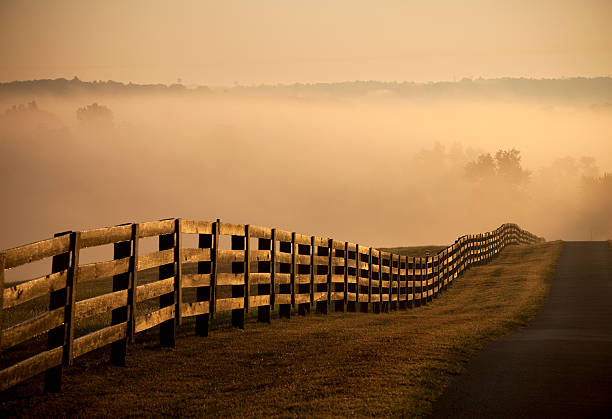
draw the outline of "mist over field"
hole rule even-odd
[[[4,199],[0,248],[7,248],[46,238],[56,232],[175,217],[262,225],[376,246],[446,244],[463,234],[486,231],[510,221],[549,239],[604,239],[612,236],[612,179],[604,173],[612,171],[612,96],[610,89],[588,99],[552,97],[537,101],[520,95],[506,99],[447,94],[403,96],[390,88],[341,95],[330,86],[321,94],[316,88],[224,89],[187,94],[185,90],[121,93],[81,91],[76,93],[12,92],[0,95],[0,149]],[[495,157],[498,150],[521,152],[505,162]],[[85,108],[96,103],[109,114]]]

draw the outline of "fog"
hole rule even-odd
[[[116,95],[17,94],[0,96],[0,169],[3,191],[0,248],[4,249],[53,236],[57,232],[173,217],[262,225],[379,247],[449,243],[462,234],[488,231],[505,222],[513,222],[547,239],[598,240],[612,237],[612,179],[603,175],[612,171],[612,112],[609,105],[591,106],[580,104],[511,100],[461,99],[412,100],[383,90],[352,96],[333,95],[251,94],[240,89],[190,95],[172,93]],[[483,154],[512,149],[520,150],[521,168],[530,173],[520,180],[505,176],[502,168],[476,173],[467,168]],[[113,115],[89,118],[84,113],[77,119],[77,110],[93,103],[109,109]]]

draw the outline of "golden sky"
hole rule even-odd
[[[308,82],[329,82],[351,80],[415,81],[453,80],[462,78],[607,76],[612,74],[612,0],[544,0],[514,1],[477,0],[445,1],[282,0],[208,1],[0,1],[0,7],[0,81],[79,76],[82,80],[107,79],[139,83],[155,82],[215,85]]]

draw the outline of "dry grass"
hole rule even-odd
[[[560,241],[522,247],[509,247],[489,265],[473,268],[428,306],[386,314],[334,314],[293,317],[290,321],[274,319],[272,325],[258,324],[251,320],[243,331],[219,327],[207,338],[196,338],[189,326],[182,328],[175,349],[159,348],[150,338],[130,347],[127,368],[113,367],[108,364],[107,350],[101,350],[77,360],[76,365],[65,372],[63,393],[43,395],[40,377],[0,395],[0,411],[1,415],[40,416],[130,416],[134,415],[227,416],[241,417],[266,415],[287,417],[310,416],[422,416],[427,414],[452,375],[459,373],[470,356],[487,342],[526,324],[540,307],[548,292],[550,278],[561,248]]]

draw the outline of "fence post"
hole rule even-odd
[[[216,308],[216,296],[217,294],[216,283],[218,268],[218,262],[219,232],[220,220],[221,219],[217,219],[213,224],[213,251],[211,256],[212,262],[212,267],[210,287],[210,307],[209,305],[210,318],[211,320],[215,318]]]
[[[314,305],[316,313],[319,313],[318,306],[315,301],[314,296],[314,290],[315,282],[314,284],[315,274],[315,267],[316,269],[315,260],[315,236],[311,236],[311,242],[310,250],[311,254],[310,265],[310,303],[311,309]]]
[[[181,258],[182,236],[182,220],[179,218],[175,220],[175,234],[174,259],[176,268],[174,285],[175,289],[176,301],[175,313],[176,323],[178,326],[182,325],[182,263]]]
[[[2,334],[1,329],[2,329],[1,325],[3,324],[3,297],[5,285],[5,273],[4,275],[5,267],[5,257],[4,253],[0,253],[0,358],[1,356],[1,350]]]
[[[69,274],[65,288],[50,292],[50,298],[49,311],[54,310],[61,307],[65,307],[65,319],[63,324],[48,331],[48,342],[47,349],[50,350],[65,345],[66,328],[69,317],[67,304],[68,288],[72,288],[71,284],[67,283],[71,280]],[[56,366],[49,369],[45,372],[45,392],[57,392],[61,391],[61,384],[63,369],[63,361],[62,364]],[[52,273],[56,273],[70,268],[70,251],[52,257]],[[55,234],[54,237],[57,237],[72,233],[70,231]]]
[[[244,306],[245,306],[244,310],[245,314],[249,312],[249,308],[250,286],[249,282],[250,268],[250,227],[247,223],[245,226],[245,253],[244,260],[245,258],[244,277]]]
[[[138,285],[137,281],[138,273],[139,238],[140,229],[138,224],[132,224],[132,249],[133,256],[130,265],[131,280],[128,294],[129,314],[128,330],[129,342],[133,344],[135,340],[135,321],[136,299],[136,290]]]
[[[290,279],[291,301],[291,307],[295,308],[296,303],[295,300],[295,287],[296,265],[296,254],[298,250],[296,243],[296,233],[292,231],[291,240],[291,270]]]
[[[129,333],[126,332],[125,338],[111,343],[111,364],[118,366],[125,366],[126,362],[127,344]],[[126,258],[132,256],[132,240],[114,243],[113,248],[114,252],[113,256],[114,260]],[[111,310],[111,324],[114,325],[120,324],[129,320],[129,291],[127,305]],[[125,290],[130,290],[130,271],[113,276],[113,284],[112,288],[113,292]]]
[[[233,309],[231,311],[231,323],[233,327],[237,327],[244,330],[245,311],[246,307],[244,304],[244,298],[246,294],[245,289],[246,269],[243,257],[242,262],[232,262],[232,274],[242,274],[243,278],[242,285],[231,285],[232,298],[243,298],[243,308]],[[231,235],[231,250],[242,250],[246,255],[246,225],[242,235]]]
[[[162,346],[175,347],[175,328],[176,318],[174,317],[165,321],[160,324],[160,345]],[[174,249],[175,245],[175,233],[176,232],[159,236],[159,251]],[[173,262],[159,267],[159,280],[170,278],[175,276],[175,261],[173,257]],[[176,288],[171,292],[159,297],[160,304],[160,308],[164,308],[170,306],[175,305],[176,295],[175,297]]]
[[[359,290],[360,270],[359,265],[360,267],[360,262],[359,245],[355,243],[355,300],[351,302],[347,305],[347,311],[351,312],[355,312],[360,303],[359,294]],[[347,291],[348,293],[348,288]]]
[[[370,307],[372,302],[371,294],[372,296],[372,249],[370,246],[368,253],[368,295],[367,302],[363,305],[361,305],[361,312],[367,313],[370,311]]]
[[[328,277],[327,286],[328,296],[327,303],[329,307],[332,303],[331,297],[332,295],[332,287],[333,283],[332,281],[333,253],[334,249],[333,248],[333,239],[328,239]]]
[[[275,284],[276,262],[276,230],[274,227],[271,231],[271,252],[270,281],[271,281],[270,288],[270,311],[273,311],[275,307]]]
[[[209,234],[204,233],[198,234],[198,248],[203,249],[210,249],[210,261],[200,261],[197,265],[197,273],[200,275],[209,275],[209,282],[208,286],[200,286],[196,288],[196,301],[201,302],[208,301],[209,305],[209,312],[207,313],[196,315],[196,320],[195,331],[198,336],[208,336],[209,330],[210,314],[212,310],[211,292],[212,288],[212,268],[214,257],[214,250],[213,241],[214,231]],[[212,230],[216,229],[215,228],[215,223],[212,223]]]
[[[343,305],[342,310],[344,313],[347,309],[348,301],[348,268],[349,270],[348,263],[348,241],[345,241],[344,248],[344,276],[343,297],[344,295],[343,301]]]

